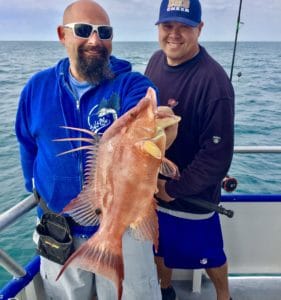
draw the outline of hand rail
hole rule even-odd
[[[235,146],[234,149],[234,153],[252,154],[257,153],[255,154],[270,153],[281,153],[281,146]]]
[[[11,208],[4,212],[0,214],[0,232],[16,221],[17,219],[25,214],[35,207],[37,206],[38,202],[32,194]],[[234,146],[234,153],[241,154],[249,154],[270,153],[281,153],[281,146]],[[9,272],[13,275],[17,277],[21,277],[25,275],[25,270],[19,265],[8,255],[0,249],[0,264]]]
[[[32,209],[37,206],[38,202],[32,194],[11,208],[4,212],[0,214],[0,232],[7,227],[16,221],[20,217],[28,212]],[[17,278],[23,278],[26,274],[25,269],[21,266],[6,253],[0,249],[0,265],[12,275]]]
[[[24,268],[22,267],[6,253],[2,250],[0,248],[0,265],[12,275],[17,278],[20,278],[26,275],[26,272]]]
[[[19,278],[14,278],[12,279],[0,289],[0,299],[18,299],[17,294],[21,292],[33,279],[38,273],[40,268],[40,257],[38,256],[34,256],[28,263],[25,267],[25,272],[26,272],[25,276],[23,276]],[[37,288],[34,286],[32,287],[36,290],[34,292],[36,293]],[[22,299],[21,296],[20,299]],[[34,297],[31,298],[34,299]],[[28,298],[23,298],[26,299]]]
[[[20,217],[28,212],[35,207],[38,203],[38,201],[34,198],[33,194],[31,194],[23,200],[11,208],[4,212],[0,214],[0,232],[7,227],[13,223]]]
[[[35,207],[38,203],[34,197],[33,194],[29,195],[29,196],[19,203],[5,212],[0,214],[0,232],[14,222],[20,217],[31,210],[31,209]],[[281,146],[235,146],[234,149],[234,153],[242,154],[247,153],[245,154],[272,153],[281,153]]]

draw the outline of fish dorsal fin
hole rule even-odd
[[[158,247],[158,243],[159,233],[158,228],[159,228],[157,215],[156,212],[156,203],[155,199],[152,199],[150,206],[149,205],[141,215],[141,217],[137,218],[134,222],[130,224],[130,228],[133,235],[136,239],[143,240],[149,240],[153,241],[154,246],[157,252]]]
[[[175,179],[178,179],[180,176],[180,174],[177,166],[171,161],[166,158],[163,158],[160,166],[159,173],[160,173],[165,176],[168,177]]]
[[[95,175],[97,156],[99,145],[100,137],[94,133],[88,130],[70,127],[65,127],[63,128],[82,132],[90,135],[90,138],[69,138],[54,140],[58,142],[71,141],[81,141],[88,142],[90,145],[79,147],[75,149],[70,150],[60,154],[61,155],[81,150],[86,149],[88,150],[87,154],[86,165],[84,173],[85,179],[84,185],[82,190],[76,198],[72,199],[70,203],[63,209],[63,213],[69,214],[75,221],[81,225],[86,226],[91,226],[99,224],[99,217],[101,202],[97,194]]]
[[[64,209],[63,212],[69,214],[75,221],[81,225],[86,226],[93,226],[98,224],[101,211],[101,201],[97,193],[96,182],[95,178],[96,162],[97,149],[94,146],[93,149],[87,152],[87,161],[85,171],[85,182],[82,190],[77,197],[70,202]]]

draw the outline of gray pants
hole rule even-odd
[[[95,293],[95,278],[94,274],[77,268],[69,266],[57,281],[55,280],[60,271],[62,266],[45,258],[41,256],[40,271],[45,293],[45,300],[93,300],[93,296]],[[76,249],[87,240],[80,238],[74,238],[74,244]]]
[[[154,257],[152,249],[152,243],[149,241],[140,241],[133,238],[129,231],[126,231],[123,237],[123,247],[124,267],[125,275],[123,283],[123,293],[122,300],[160,300],[162,299],[157,276],[156,266],[154,262]],[[99,300],[113,300],[117,299],[117,291],[113,283],[100,275],[96,274],[96,285],[98,297]]]
[[[125,275],[123,283],[123,293],[122,300],[162,300],[161,295],[160,288],[157,277],[157,273],[152,248],[152,243],[149,241],[139,241],[133,238],[128,230],[123,237],[123,251]],[[62,266],[46,259],[41,256],[41,264],[40,271],[46,295],[46,300],[92,300],[95,293],[95,277],[93,273],[88,272],[72,267],[68,267],[57,282],[55,280]],[[117,300],[117,291],[112,282],[97,274],[96,277],[96,289],[99,300]],[[77,247],[86,240],[75,238],[75,247]]]

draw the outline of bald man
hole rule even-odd
[[[42,71],[34,75],[26,84],[21,94],[16,121],[16,132],[20,147],[21,160],[26,189],[31,192],[35,188],[50,210],[56,213],[60,213],[66,205],[80,193],[83,185],[86,162],[86,151],[60,156],[58,154],[79,146],[78,142],[57,143],[52,140],[69,136],[74,137],[79,137],[79,133],[73,133],[60,127],[67,126],[89,129],[97,134],[102,134],[115,120],[135,105],[145,95],[147,88],[153,85],[147,78],[136,72],[132,72],[130,62],[118,59],[111,55],[113,32],[108,15],[102,7],[94,1],[81,0],[73,3],[66,8],[63,17],[63,24],[59,26],[57,30],[59,39],[67,51],[68,57],[60,60],[55,66]],[[123,283],[123,300],[141,300],[145,299],[156,300],[162,299],[156,273],[151,242],[142,242],[135,240],[128,231],[123,238],[123,249],[125,273],[125,279]],[[62,266],[58,262],[56,256],[38,247],[41,255],[41,265],[40,270],[47,299],[58,300],[92,300],[95,293],[95,278],[94,274],[73,266],[68,267],[57,282],[56,278]],[[76,249],[97,231],[97,226],[81,226],[68,216],[68,221]],[[99,300],[113,300],[117,298],[116,290],[111,282],[96,275],[97,292]],[[38,212],[38,218],[42,218],[43,212],[40,206]]]

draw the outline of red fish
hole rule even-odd
[[[86,179],[82,192],[66,206],[63,212],[69,214],[78,223],[85,226],[100,224],[98,231],[67,260],[59,274],[58,278],[69,264],[74,264],[85,270],[103,275],[114,282],[118,291],[118,300],[122,295],[122,283],[124,276],[124,270],[122,252],[122,236],[127,229],[131,227],[137,239],[151,240],[157,250],[158,242],[158,223],[154,195],[157,191],[157,179],[159,171],[163,170],[164,175],[174,177],[178,175],[177,167],[171,162],[164,158],[166,143],[165,127],[178,123],[180,118],[167,111],[158,111],[157,107],[155,91],[150,87],[145,97],[133,108],[114,122],[105,132],[98,143],[94,133],[85,129],[69,128],[89,134],[91,138],[81,138],[81,140],[91,143],[91,145],[68,151],[69,152],[87,148],[90,155],[87,162]]]

